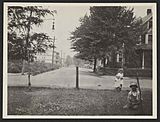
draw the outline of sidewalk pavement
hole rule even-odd
[[[60,87],[71,88],[75,88],[76,84],[76,68],[74,67],[63,67],[63,68],[48,72],[40,74],[35,76],[31,76],[31,80],[32,86],[37,87],[48,87],[55,88]],[[91,69],[79,68],[79,86],[80,88],[91,89],[114,89],[114,76],[109,76],[103,75],[105,76],[99,76],[93,73]],[[8,73],[8,86],[27,86],[28,82],[27,77],[27,75],[23,75],[19,74]],[[153,89],[152,88],[152,79],[146,78],[141,78],[139,79],[141,88]],[[130,89],[129,86],[130,82],[136,82],[136,78],[132,78],[126,77],[124,78],[123,89],[125,90]]]

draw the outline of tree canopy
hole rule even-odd
[[[52,43],[53,39],[49,37],[46,33],[36,33],[38,32],[31,33],[31,31],[29,30],[33,29],[34,26],[39,26],[44,22],[44,18],[46,15],[50,15],[54,17],[54,15],[56,12],[57,11],[53,11],[46,9],[45,9],[41,6],[8,6],[8,55],[9,59],[23,59],[27,60],[28,59],[27,50],[29,50],[30,56],[30,57],[33,61],[34,54],[35,54],[38,52],[45,52],[45,51],[48,47],[52,47],[53,45]]]
[[[130,9],[126,7],[122,6],[92,6],[94,7],[90,7],[90,15],[86,15],[82,18],[80,20],[80,26],[76,28],[76,30],[71,33],[72,47],[73,50],[78,52],[77,57],[83,59],[87,60],[100,59],[111,57],[111,55],[114,51],[114,53],[120,49],[121,49],[123,44],[125,45],[125,52],[131,51],[138,42],[139,35],[141,34],[142,30],[140,24],[141,24],[141,20],[137,20],[137,19],[134,15],[133,9]]]

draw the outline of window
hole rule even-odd
[[[152,35],[148,35],[148,44],[152,44]]]

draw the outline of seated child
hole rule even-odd
[[[122,108],[126,108],[137,109],[139,107],[140,101],[140,93],[138,89],[136,88],[138,87],[136,83],[134,82],[133,81],[130,85],[131,90],[128,94],[127,101],[128,102],[127,105],[126,105]]]
[[[119,69],[119,70],[115,77],[115,88],[117,91],[121,91],[123,83],[123,69]]]

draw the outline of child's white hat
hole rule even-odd
[[[138,87],[136,82],[131,82],[130,85],[130,87],[134,86]]]

